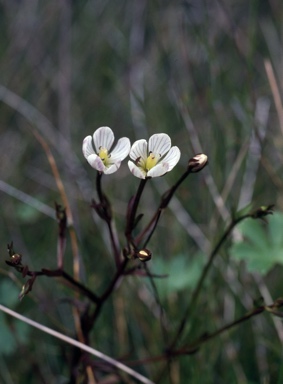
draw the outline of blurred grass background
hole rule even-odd
[[[24,279],[5,266],[6,244],[13,240],[16,251],[20,252],[31,269],[56,268],[57,225],[55,219],[54,202],[62,203],[46,155],[33,133],[33,128],[44,137],[54,156],[66,189],[74,217],[80,248],[82,279],[94,292],[101,293],[115,270],[109,252],[109,242],[105,225],[91,213],[90,202],[95,193],[95,172],[86,162],[81,152],[82,139],[100,126],[109,125],[117,137],[128,136],[132,142],[159,132],[167,132],[182,151],[181,162],[166,177],[150,181],[142,198],[140,210],[149,218],[163,193],[185,169],[188,159],[196,153],[203,152],[209,156],[209,165],[201,174],[191,175],[181,187],[162,218],[149,246],[154,255],[149,265],[155,273],[169,273],[170,277],[156,282],[170,329],[174,330],[181,318],[197,278],[209,252],[229,221],[231,214],[247,205],[275,204],[278,211],[282,210],[282,178],[283,114],[280,99],[282,92],[282,34],[283,8],[281,0],[202,0],[176,1],[50,0],[2,0],[0,4],[0,192],[1,199],[0,240],[2,260],[0,286],[1,302],[42,323],[73,336],[74,328],[70,303],[64,299],[73,297],[71,290],[55,281],[44,277],[37,280],[32,293],[21,302],[16,299]],[[283,379],[282,356],[283,328],[281,322],[262,315],[202,347],[197,353],[174,361],[172,375],[164,380],[169,383],[281,383]],[[161,334],[158,309],[147,280],[129,276],[106,304],[92,336],[92,346],[112,356],[132,360],[161,354],[166,343]],[[244,264],[229,259],[229,243],[210,274],[197,310],[198,323],[186,331],[193,339],[206,331],[212,331],[246,312],[262,295],[268,303],[282,295],[282,267],[277,265],[266,276],[248,272]],[[69,372],[69,347],[0,315],[0,381],[4,383],[67,383]],[[102,179],[105,191],[112,203],[122,245],[127,203],[139,184],[129,172],[125,161],[118,172]],[[159,363],[136,368],[151,378],[159,371]],[[72,254],[68,244],[65,261],[66,269],[72,274]]]

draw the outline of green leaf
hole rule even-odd
[[[19,204],[16,209],[15,212],[16,217],[23,222],[31,223],[32,222],[36,222],[42,214],[41,212],[34,207],[27,204]]]
[[[14,352],[16,348],[16,344],[15,339],[9,328],[3,315],[3,314],[0,313],[0,337],[1,341],[0,346],[0,352],[4,354],[10,354]]]
[[[13,327],[9,327],[8,322],[11,318],[3,315],[3,313],[0,313],[0,341],[1,339],[0,348],[0,354],[2,353],[8,355],[14,353],[18,347],[19,342],[23,344],[27,344],[29,340],[30,327],[26,324],[20,321],[12,319],[13,323]]]
[[[8,355],[14,353],[18,347],[18,342],[25,344],[29,341],[30,326],[20,321],[12,319],[12,318],[0,313],[0,354],[2,353]],[[2,304],[9,308],[14,307],[19,303],[18,293],[19,295],[19,289],[11,279],[5,278],[0,283],[0,290],[1,304]],[[8,327],[11,322],[13,325],[12,327]]]
[[[238,211],[237,211],[235,215],[237,218],[245,215],[251,212],[253,207],[253,204],[251,203],[247,205]]]
[[[178,254],[169,260],[165,260],[160,256],[154,258],[154,264],[152,272],[161,275],[168,275],[167,277],[154,280],[162,298],[164,298],[171,294],[187,289],[192,290],[195,286],[201,273],[205,260],[204,254],[199,254],[188,257],[187,255],[182,254]]]
[[[283,213],[274,213],[274,215],[270,216],[267,223],[262,222],[254,219],[248,219],[242,222],[238,227],[238,229],[243,236],[243,240],[239,242],[235,242],[230,249],[231,256],[237,260],[243,260],[246,262],[248,270],[258,272],[264,275],[270,271],[276,264],[283,264]]]
[[[3,279],[0,283],[0,291],[1,303],[6,306],[8,307],[12,307],[18,303],[19,301],[18,297],[19,291],[19,289],[11,279]]]

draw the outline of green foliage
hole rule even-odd
[[[234,243],[230,250],[231,256],[237,260],[242,260],[246,263],[248,270],[258,272],[264,275],[270,271],[277,264],[283,265],[283,214],[278,212],[268,217],[267,222],[259,221],[261,220],[248,219],[242,222],[237,228],[243,236],[243,239]]]
[[[0,281],[0,291],[1,303],[4,305],[14,307],[18,302],[18,297],[19,289],[10,279],[6,278]]]
[[[183,254],[177,254],[168,260],[157,254],[154,260],[152,272],[158,275],[165,276],[155,280],[156,285],[162,299],[169,299],[171,295],[187,290],[191,292],[195,286],[200,276],[205,259],[204,255],[200,253],[190,256]]]
[[[40,219],[40,212],[36,209],[27,204],[26,205],[20,204],[21,205],[18,204],[15,212],[15,216],[20,220],[25,223],[31,223],[35,222]]]
[[[23,345],[29,342],[30,327],[26,324],[16,320],[14,321],[9,317],[0,312],[0,354],[9,355],[13,354],[17,350],[19,343]],[[2,304],[9,308],[13,308],[18,302],[18,296],[19,290],[11,280],[7,279],[3,279],[0,283],[0,295]]]

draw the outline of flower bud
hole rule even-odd
[[[19,300],[22,300],[32,289],[32,288],[35,278],[30,278],[32,279],[27,280],[25,284],[22,287],[21,291],[18,296]]]
[[[263,218],[268,215],[273,214],[273,212],[274,204],[273,204],[266,206],[262,206],[256,210],[251,214],[251,217],[256,219],[259,218]]]
[[[136,253],[137,258],[141,261],[144,262],[149,261],[151,259],[152,255],[151,251],[147,249],[142,249]]]
[[[204,154],[198,154],[191,158],[188,163],[188,167],[190,171],[191,172],[195,173],[200,171],[207,165],[208,161],[208,157]]]
[[[22,256],[19,254],[13,254],[10,259],[10,263],[13,265],[17,265],[21,264],[21,262]]]

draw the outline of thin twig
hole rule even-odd
[[[181,347],[179,350],[174,352],[174,355],[186,354],[191,353],[196,350],[199,346],[208,341],[218,336],[222,333],[225,332],[249,319],[262,313],[266,311],[272,313],[277,309],[283,306],[283,299],[279,298],[273,304],[266,306],[260,306],[253,309],[240,318],[230,323],[211,333],[199,338],[195,341],[186,346]]]
[[[129,260],[129,259],[125,258],[121,265],[119,267],[109,285],[104,292],[102,296],[101,296],[92,316],[90,317],[90,321],[91,327],[89,328],[92,328],[100,313],[103,305],[114,290],[118,281],[123,275]]]
[[[189,344],[183,345],[180,349],[168,351],[160,355],[138,360],[131,361],[127,361],[128,364],[132,366],[150,364],[166,360],[173,357],[184,355],[194,354],[198,350],[200,346],[206,343],[215,338],[221,334],[230,330],[240,324],[252,318],[265,312],[271,313],[276,316],[282,317],[283,313],[278,311],[277,309],[283,306],[283,298],[278,298],[275,302],[270,305],[266,306],[259,306],[249,311],[244,315],[237,319],[225,325],[218,329],[214,332],[210,333],[206,333],[198,338],[194,341]],[[156,380],[157,383],[160,380]]]
[[[220,249],[225,242],[232,231],[237,224],[247,218],[252,216],[250,214],[246,214],[237,218],[232,221],[226,230],[223,234],[211,253],[209,257],[208,261],[205,267],[202,272],[195,289],[193,292],[191,300],[189,305],[186,310],[182,320],[174,338],[170,346],[169,351],[174,347],[182,333],[185,327],[187,319],[195,307],[205,280],[208,273],[212,265],[214,260]]]
[[[236,326],[266,311],[276,316],[283,317],[283,313],[278,311],[277,309],[283,306],[283,299],[279,298],[272,304],[268,306],[261,306],[253,309],[240,318],[224,326],[212,333],[207,333],[188,345],[184,346],[177,350],[173,351],[169,351],[164,354],[150,358],[132,362],[127,364],[134,365],[143,365],[150,363],[154,363],[159,361],[171,359],[174,357],[193,354],[197,352],[201,345],[204,344],[213,339],[221,334],[230,330]],[[163,378],[164,370],[155,381],[157,383]]]
[[[143,246],[145,248],[154,232],[157,225],[162,212],[168,205],[169,204],[171,199],[178,188],[181,184],[187,177],[190,174],[191,170],[187,169],[184,173],[179,179],[169,190],[164,193],[161,199],[161,201],[155,213],[147,225],[138,236],[134,239],[135,244],[139,244],[146,234],[148,234]]]
[[[150,272],[146,263],[145,262],[144,267],[150,282],[152,288],[155,301],[159,309],[160,323],[162,331],[164,343],[165,342],[168,340],[168,332],[166,328],[165,321],[165,313],[164,308],[161,302],[159,294],[157,287],[155,283],[154,277]]]
[[[96,304],[100,302],[100,298],[81,283],[75,279],[65,271],[62,269],[51,270],[43,268],[42,269],[41,271],[31,271],[22,265],[18,265],[14,267],[20,272],[25,274],[25,276],[38,277],[38,276],[57,277],[61,277],[65,280],[76,290],[80,293],[89,298],[92,302],[96,303]],[[11,266],[9,262],[6,263]]]
[[[263,206],[256,210],[244,215],[234,219],[229,225],[214,248],[210,255],[207,263],[202,272],[195,289],[194,289],[191,300],[185,312],[182,320],[172,341],[170,345],[166,350],[169,359],[173,350],[184,330],[188,317],[192,315],[193,310],[194,310],[203,286],[203,284],[216,256],[221,248],[236,225],[242,221],[247,218],[263,218],[267,215],[272,214],[273,204],[265,207]],[[162,378],[165,373],[165,370],[168,366],[168,362],[171,361],[167,359],[167,363],[166,367],[162,369],[158,379]]]

